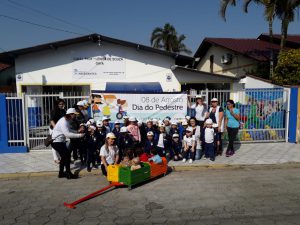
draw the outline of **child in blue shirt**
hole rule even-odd
[[[157,150],[154,148],[151,149],[151,153],[153,156],[147,160],[152,161],[156,164],[160,164],[162,163],[162,159],[158,154]]]

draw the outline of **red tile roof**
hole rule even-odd
[[[0,64],[0,71],[1,71],[10,67],[12,65],[1,63]]]
[[[300,43],[300,35],[293,34],[289,34],[287,37],[286,42],[288,42],[287,45],[290,43],[291,44],[297,44],[299,47]],[[269,34],[263,33],[265,34],[261,34],[258,38],[259,39],[269,40]],[[274,34],[273,37],[273,39],[277,40],[280,44],[281,36],[280,34]]]
[[[280,50],[280,46],[275,44],[268,43],[268,42],[256,39],[244,39],[224,38],[205,38],[195,54],[195,57],[200,57],[205,55],[201,54],[204,50],[205,53],[211,45],[215,45],[220,46],[226,48],[235,52],[254,59],[260,61],[266,61],[269,59],[270,55],[270,51],[272,48],[274,52],[278,52]]]

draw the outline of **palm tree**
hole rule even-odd
[[[300,0],[277,0],[276,3],[276,15],[281,21],[281,45],[280,43],[281,51],[285,45],[285,44],[287,37],[289,23],[294,21],[295,17],[295,11],[299,9],[300,4]]]
[[[281,50],[284,48],[287,36],[289,23],[293,21],[295,16],[295,11],[299,8],[300,4],[300,0],[244,0],[244,9],[247,13],[247,8],[250,2],[254,2],[259,4],[264,5],[265,9],[265,13],[264,11],[265,16],[269,23],[269,33],[272,41],[273,32],[272,27],[273,21],[275,16],[278,17],[281,21]],[[226,16],[225,18],[227,6],[230,4],[234,6],[236,5],[236,0],[221,0],[220,12],[221,16],[224,20],[226,20]]]
[[[152,32],[150,41],[151,45],[155,48],[163,49],[167,51],[179,53],[184,52],[188,54],[189,54],[193,53],[188,49],[187,48],[183,42],[186,38],[185,35],[183,35],[177,36],[177,33],[175,29],[171,24],[167,23],[166,23],[163,28],[159,27],[156,27]]]

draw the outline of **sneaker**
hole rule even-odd
[[[193,160],[191,159],[189,159],[189,163],[193,163]]]
[[[185,157],[182,161],[183,162],[185,163],[186,161]]]
[[[97,170],[98,168],[98,166],[96,166],[91,169],[93,170]]]
[[[215,160],[214,159],[210,159],[210,162],[214,162]]]
[[[205,160],[208,158],[205,156],[202,158]]]

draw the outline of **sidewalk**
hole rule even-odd
[[[171,161],[168,165],[174,168],[202,166],[205,167],[209,166],[214,167],[245,165],[256,165],[279,164],[300,162],[300,145],[287,143],[256,143],[254,144],[242,144],[239,148],[234,156],[228,158],[223,155],[216,158],[215,162],[211,162],[208,160],[195,160],[192,164],[180,162],[175,162]],[[58,165],[53,162],[52,151],[42,151],[26,153],[14,153],[0,154],[0,174],[33,173],[50,172],[54,172],[58,171]],[[76,161],[72,166],[73,169],[80,169],[80,162]],[[87,171],[84,168],[83,171]]]

